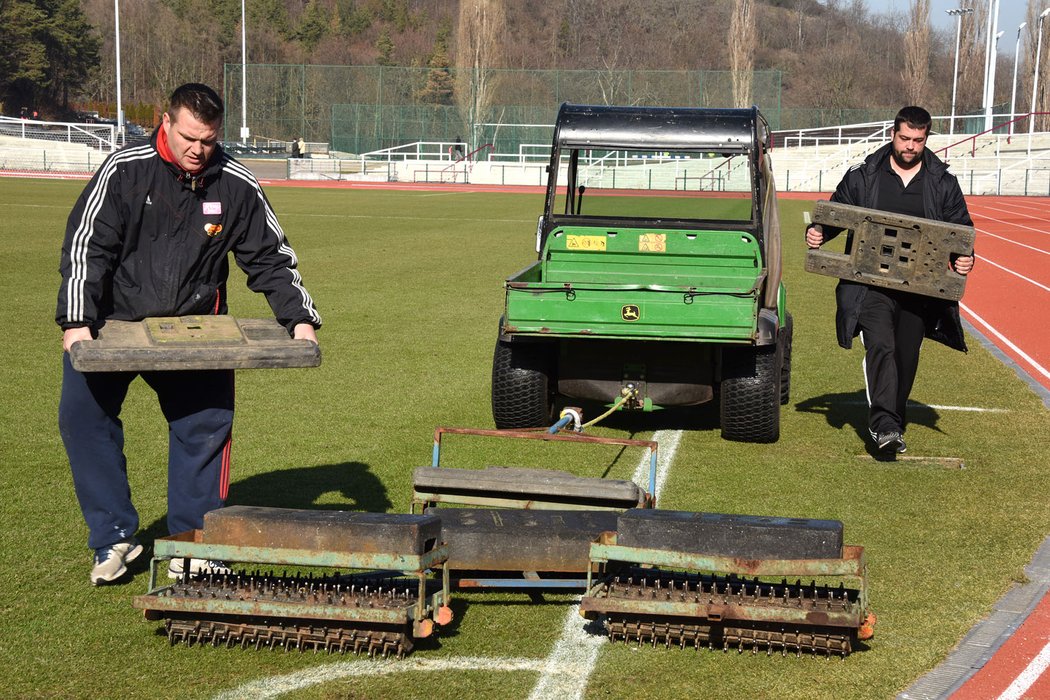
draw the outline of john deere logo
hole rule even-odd
[[[626,321],[637,321],[640,317],[640,311],[638,306],[634,305],[624,305],[621,310],[622,319]]]

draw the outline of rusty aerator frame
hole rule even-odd
[[[863,547],[842,544],[842,522],[671,511],[633,511],[620,515],[616,532],[604,533],[590,548],[592,566],[603,573],[588,577],[588,589],[580,604],[580,614],[589,620],[602,616],[610,640],[656,645],[774,653],[809,652],[845,656],[872,635],[876,617],[869,611],[866,566]]]
[[[587,619],[602,618],[610,639],[666,646],[847,655],[873,634],[874,616],[869,613],[866,563],[862,547],[843,544],[843,524],[838,521],[658,510],[653,500],[657,446],[656,442],[558,433],[554,425],[549,432],[438,428],[435,433],[433,464],[415,471],[412,511],[422,507],[425,513],[393,514],[232,506],[206,514],[203,529],[156,540],[148,593],[133,599],[149,620],[164,620],[170,643],[293,648],[402,657],[413,649],[413,640],[429,636],[451,620],[450,589],[584,589],[579,613]],[[635,447],[650,451],[649,491],[629,482],[589,478],[548,470],[499,467],[460,469],[441,466],[441,441],[447,434]],[[159,576],[173,558],[191,573],[190,559],[236,562],[263,569],[184,574],[174,584],[160,585]],[[324,572],[292,575],[265,567],[305,566]]]
[[[437,626],[451,622],[447,545],[439,541],[440,523],[434,516],[304,510],[232,506],[207,513],[203,529],[156,540],[151,564],[149,592],[133,599],[149,620],[165,620],[170,643],[296,648],[402,657],[413,648],[413,639],[429,637]],[[190,573],[190,559],[247,563],[251,566],[299,566],[323,569],[325,573],[291,574],[259,570]],[[160,585],[159,575],[173,558],[184,558],[182,576],[172,585]]]

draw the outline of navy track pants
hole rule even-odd
[[[110,545],[135,534],[139,526],[138,514],[132,502],[124,452],[124,435],[120,412],[130,384],[140,373],[124,372],[81,373],[72,368],[68,353],[64,353],[62,392],[59,408],[59,427],[71,467],[75,491],[89,531],[88,546],[93,549]],[[163,415],[169,424],[168,495],[167,527],[171,534],[202,527],[204,513],[223,506],[229,481],[230,450],[234,409],[234,374],[232,370],[141,372],[142,379],[156,392]]]

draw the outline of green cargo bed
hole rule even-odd
[[[550,233],[545,258],[507,279],[505,331],[521,334],[631,338],[651,338],[727,342],[752,342],[755,335],[760,292],[764,279],[759,246],[753,235],[738,231],[710,230],[652,230],[633,228],[598,230],[591,228],[563,227]]]

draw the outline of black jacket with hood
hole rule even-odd
[[[923,150],[924,183],[923,203],[924,218],[966,225],[973,225],[956,177],[949,173],[946,165],[928,149]],[[887,144],[865,158],[863,163],[853,167],[845,175],[830,200],[834,202],[873,209],[877,208],[879,180],[878,174],[891,154],[892,144]],[[957,302],[928,298],[925,337],[963,352],[967,351]],[[836,289],[837,310],[836,317],[837,340],[840,346],[847,349],[852,347],[852,339],[859,333],[858,322],[861,307],[869,286],[841,279]],[[825,240],[829,240],[840,232],[826,229]]]
[[[278,321],[290,331],[301,321],[320,328],[321,320],[297,270],[297,260],[255,175],[217,146],[206,166],[193,176],[163,159],[157,149],[158,128],[146,144],[126,147],[106,158],[77,201],[68,219],[60,266],[61,279],[55,320],[63,329],[98,325],[106,319],[136,321],[147,317],[227,313],[226,284],[229,271],[228,253],[232,252],[251,289],[264,294]]]

